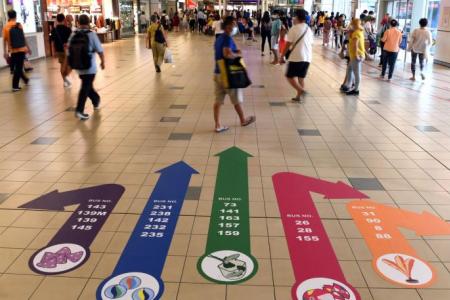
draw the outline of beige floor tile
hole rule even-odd
[[[30,299],[31,296],[38,287],[44,277],[39,276],[25,275],[9,274],[5,274],[0,277],[0,288],[2,291],[2,299]]]
[[[81,293],[88,279],[73,278],[61,277],[46,277],[42,282],[33,295],[30,299],[36,300],[41,299],[51,300],[55,299],[60,299],[63,294],[65,299],[77,299]],[[70,289],[66,288],[70,285]]]
[[[181,283],[179,289],[179,293],[178,300],[189,300],[198,299],[198,295],[202,295],[205,299],[216,300],[221,300],[225,299],[226,292],[226,288],[224,285],[204,284],[185,283]]]
[[[227,286],[227,290],[226,299],[235,300],[242,299],[243,295],[245,295],[245,298],[249,300],[275,300],[274,293],[274,288],[271,286],[247,286],[231,285]]]

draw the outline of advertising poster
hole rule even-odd
[[[13,9],[17,12],[17,22],[21,23],[23,27],[25,33],[29,33],[36,32],[36,18],[35,13],[34,4],[32,0],[14,0],[12,1],[13,5]]]

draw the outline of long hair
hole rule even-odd
[[[356,18],[351,20],[351,25],[354,31],[355,30],[363,30],[363,28],[361,24],[361,20]]]
[[[265,23],[269,23],[271,19],[270,16],[269,12],[267,11],[265,11],[262,18],[262,22]]]

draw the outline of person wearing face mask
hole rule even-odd
[[[237,47],[232,37],[238,33],[238,29],[235,20],[232,16],[227,16],[223,22],[223,33],[216,39],[214,47],[215,51],[215,74],[214,78],[215,84],[215,97],[214,110],[215,132],[219,133],[230,129],[226,126],[223,126],[220,122],[220,111],[221,107],[224,103],[224,98],[228,95],[239,117],[241,126],[247,126],[253,123],[257,119],[253,116],[247,117],[246,118],[242,107],[243,99],[243,89],[225,89],[222,83],[219,68],[217,61],[224,59],[232,59],[242,56],[241,52]]]

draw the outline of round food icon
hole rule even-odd
[[[336,280],[328,278],[320,277],[316,277],[307,280],[301,283],[297,288],[296,293],[297,299],[302,300],[355,300],[359,299],[355,294],[352,289],[345,284]]]
[[[389,253],[381,256],[376,259],[375,264],[377,270],[380,275],[393,282],[402,285],[412,287],[420,287],[428,285],[433,281],[434,277],[432,268],[427,263],[420,259],[406,254],[398,253]]]
[[[254,271],[256,271],[256,265],[254,259],[247,255],[238,251],[228,250],[219,250],[221,251],[216,251],[204,256],[200,263],[201,272],[213,281],[227,283],[240,282],[249,278],[254,275]]]

